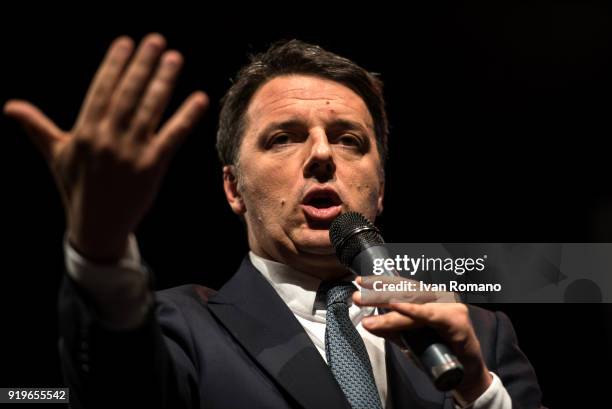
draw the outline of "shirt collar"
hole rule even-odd
[[[263,258],[250,251],[249,256],[251,261],[254,266],[264,277],[271,285],[293,313],[305,319],[312,321],[325,323],[325,317],[326,313],[324,300],[317,299],[317,291],[321,283],[321,280],[294,269],[287,265]],[[372,307],[366,307],[362,308],[352,304],[352,300],[348,299],[350,320],[356,325],[365,316],[373,313],[375,309]],[[353,277],[352,282],[359,288],[355,282]]]

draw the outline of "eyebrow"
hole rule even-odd
[[[285,120],[281,121],[273,122],[267,125],[259,135],[266,135],[274,130],[279,129],[293,129],[303,127],[303,121],[296,119]]]
[[[345,119],[336,119],[331,123],[330,127],[333,128],[340,129],[357,130],[363,132],[367,132],[367,129],[359,122],[351,120]],[[370,125],[366,125],[366,127],[373,131],[373,129]]]
[[[267,125],[259,135],[266,135],[277,129],[287,129],[304,128],[304,121],[297,119],[290,119],[286,120],[274,122]],[[367,132],[367,129],[359,122],[347,119],[335,119],[327,126],[333,129],[340,129],[357,130],[363,132]],[[374,130],[372,126],[368,124],[366,127],[373,131]]]

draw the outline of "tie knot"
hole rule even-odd
[[[326,305],[328,309],[332,304],[342,303],[346,304],[346,300],[351,296],[354,291],[356,291],[356,287],[352,283],[344,281],[328,283],[321,284],[326,295]]]

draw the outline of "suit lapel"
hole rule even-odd
[[[211,311],[221,323],[243,347],[288,394],[303,407],[309,409],[319,409],[323,407],[345,408],[350,409],[347,401],[326,364],[299,322],[275,291],[246,257],[236,274],[210,299],[208,304]]]
[[[426,374],[422,371],[400,350],[398,346],[388,341],[385,342],[388,392],[389,396],[393,404],[393,408],[412,408],[435,409],[441,409],[446,398],[452,399],[452,396],[446,394],[436,390],[433,384]]]

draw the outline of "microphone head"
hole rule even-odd
[[[383,244],[384,241],[378,229],[366,218],[361,214],[357,212],[347,212],[337,217],[332,223],[329,230],[330,240],[336,251],[337,256],[343,265],[350,267],[352,262],[356,255],[367,248],[374,246]]]

